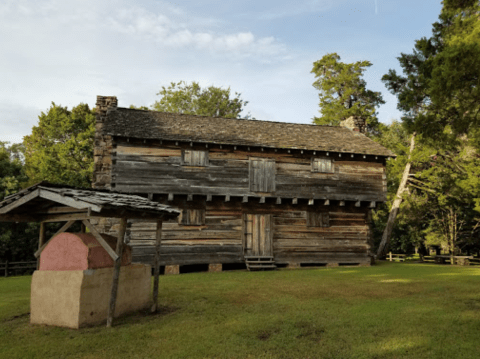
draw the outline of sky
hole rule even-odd
[[[402,53],[411,53],[416,39],[430,36],[432,25],[438,18],[441,8],[441,0],[328,0],[266,1],[186,0],[182,1],[132,0],[0,0],[0,141],[20,142],[38,122],[38,116],[49,109],[52,103],[71,108],[83,102],[94,108],[97,95],[117,96],[119,107],[150,106],[160,98],[157,94],[162,87],[178,81],[197,81],[202,86],[230,87],[232,93],[238,92],[248,103],[244,111],[259,120],[301,123],[311,123],[313,117],[319,115],[318,92],[311,84],[316,80],[311,72],[313,63],[329,53],[336,52],[345,63],[367,60],[373,64],[364,73],[368,89],[381,92],[386,103],[377,109],[380,122],[388,123],[400,117],[396,97],[387,91],[380,78],[391,68],[401,72],[397,57]]]

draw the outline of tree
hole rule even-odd
[[[435,154],[424,158],[423,165],[424,169],[416,174],[414,178],[410,178],[412,194],[408,200],[406,211],[414,210],[413,215],[423,217],[425,222],[424,234],[427,242],[440,244],[449,251],[452,256],[464,247],[473,245],[479,248],[480,230],[480,159],[468,144],[458,151],[439,151]]]
[[[0,222],[0,261],[25,260],[33,259],[33,255],[38,231],[36,223],[8,223]],[[22,161],[23,155],[23,146],[20,144],[14,144],[10,146],[7,142],[0,142],[0,202],[5,197],[19,191],[22,185],[27,179],[25,175]]]
[[[479,18],[480,4],[478,0],[445,0],[438,22],[434,23],[432,37],[417,39],[412,55],[402,54],[398,59],[405,75],[399,75],[393,70],[382,77],[387,87],[399,100],[398,108],[406,114],[402,119],[411,132],[416,131],[423,136],[425,140],[442,141],[444,146],[455,146],[457,137],[466,134],[480,147],[480,133],[478,129],[480,122],[480,103],[478,99],[480,95],[480,22]],[[447,125],[451,131],[443,131]]]
[[[479,0],[445,0],[439,19],[433,26],[432,37],[416,40],[412,54],[402,54],[398,59],[403,70],[403,76],[392,70],[382,77],[387,87],[399,100],[398,108],[403,112],[402,121],[409,133],[418,132],[421,150],[417,151],[413,166],[414,177],[409,178],[410,192],[402,207],[403,214],[400,219],[417,229],[428,243],[441,242],[452,254],[461,248],[479,242],[479,226],[478,217],[480,198],[480,185],[478,163],[480,144],[480,105],[478,101],[480,93],[480,23],[479,19],[480,5]]]
[[[366,89],[366,83],[362,76],[366,68],[372,65],[369,61],[359,61],[351,64],[340,62],[340,56],[335,53],[324,55],[319,61],[314,62],[312,71],[317,79],[312,85],[320,91],[319,97],[320,101],[319,105],[322,116],[320,118],[314,117],[314,123],[321,125],[339,125],[340,121],[344,120],[352,116],[360,117],[366,120],[368,131],[377,130],[378,126],[378,121],[375,108],[384,103],[380,92],[376,92]]]
[[[95,117],[94,110],[90,110],[88,104],[81,104],[75,107],[71,111],[66,107],[57,106],[54,102],[46,113],[42,112],[40,116],[38,125],[33,127],[32,134],[24,137],[25,155],[25,172],[29,179],[29,184],[45,180],[55,183],[91,188],[93,169],[93,155],[95,124]]]
[[[162,85],[162,90],[157,94],[163,97],[152,105],[152,109],[157,111],[217,117],[234,118],[240,118],[240,114],[248,102],[241,99],[241,94],[235,91],[235,97],[231,98],[231,93],[230,88],[224,89],[213,86],[206,88],[201,88],[197,82],[192,82],[190,85],[183,81],[176,83],[172,82],[168,88]],[[250,113],[243,118],[251,118]]]

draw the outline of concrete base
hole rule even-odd
[[[164,274],[167,275],[178,274],[180,273],[179,269],[179,265],[166,265]]]
[[[31,324],[43,324],[74,328],[102,323],[106,321],[110,297],[113,272],[113,268],[103,268],[98,269],[63,271],[35,271],[32,278],[31,291]],[[117,317],[123,314],[151,307],[151,266],[142,264],[133,264],[121,268],[115,315]]]
[[[209,264],[209,272],[222,272],[222,264]]]

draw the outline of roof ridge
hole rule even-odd
[[[211,116],[203,115],[189,114],[170,112],[150,110],[136,109],[120,107],[115,108],[119,110],[140,111],[150,113],[161,113],[174,115],[181,116],[190,116],[202,118],[208,118],[228,120],[246,121],[257,122],[271,123],[286,124],[316,127],[323,127],[349,129],[341,126],[327,125],[319,125],[312,123],[302,123],[290,122],[276,121],[264,120],[241,118],[230,118],[218,116]]]

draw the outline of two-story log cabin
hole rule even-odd
[[[183,213],[178,220],[164,223],[161,264],[169,267],[191,264],[209,264],[213,269],[228,263],[246,263],[249,269],[289,265],[293,267],[307,265],[370,264],[369,250],[371,238],[369,227],[370,210],[386,199],[385,158],[395,155],[361,133],[366,124],[350,119],[350,128],[199,116],[120,108],[115,97],[97,97],[94,187],[143,195],[153,200],[180,208]],[[153,263],[155,229],[146,223],[137,222],[132,225],[131,242],[134,260]],[[114,230],[115,226],[105,222],[98,225],[106,232]]]

